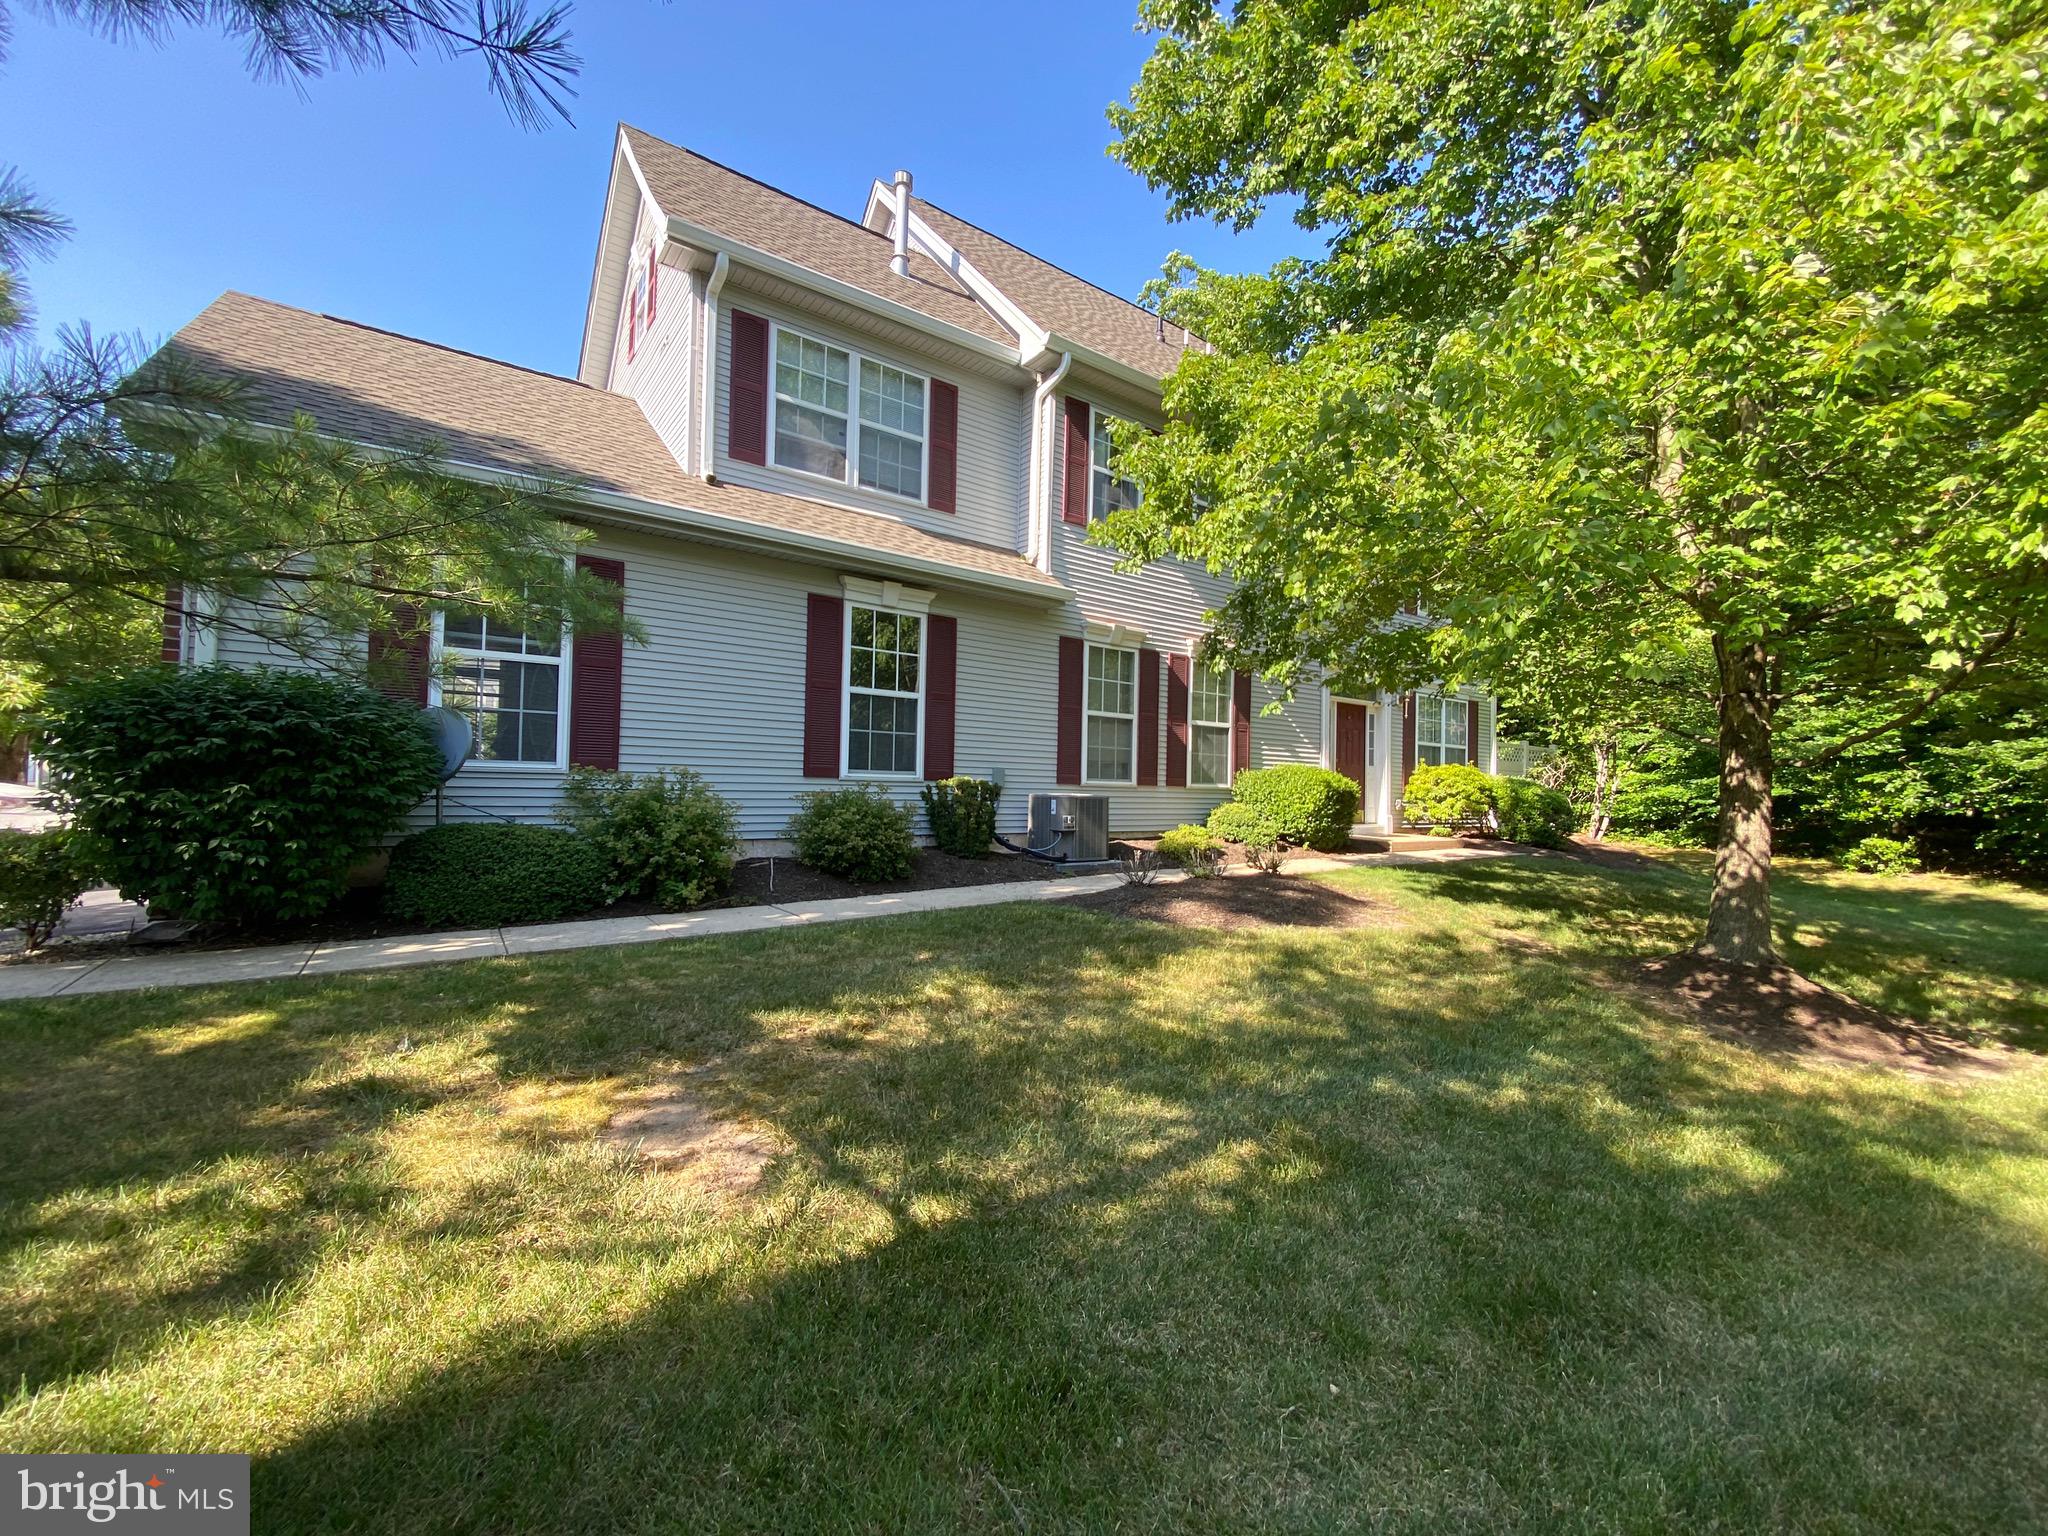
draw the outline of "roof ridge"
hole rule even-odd
[[[1007,247],[1150,318],[1164,321],[1160,313],[1112,291],[1088,278],[1073,272],[1046,258],[926,198],[913,194],[914,200]],[[1187,328],[1174,322],[1164,322],[1192,336]]]
[[[869,228],[862,222],[801,197],[709,156],[628,123],[621,122],[622,129],[639,135],[665,148],[695,159],[798,205],[837,221],[873,238],[887,242],[889,238]]]

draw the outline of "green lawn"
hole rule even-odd
[[[1670,1529],[1981,1531],[2048,1524],[2048,1067],[1958,1084],[1793,1063],[1711,1039],[1604,978],[1688,936],[1702,888],[1682,867],[1629,877],[1524,860],[1342,875],[1396,909],[1386,927],[1344,932],[1194,933],[1038,904],[785,933],[294,983],[9,1006],[0,1024],[0,1448],[253,1451],[257,1531]],[[1873,1002],[2037,1046],[2048,1041],[2048,899],[2001,886],[1812,875],[1784,881],[1785,939],[1796,964]],[[732,1206],[625,1165],[593,1140],[615,1093],[683,1069],[706,1100],[772,1127],[785,1146],[758,1195]]]

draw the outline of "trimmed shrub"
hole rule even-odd
[[[357,682],[303,671],[153,668],[53,688],[42,749],[87,861],[127,896],[193,920],[262,924],[316,915],[342,894],[348,870],[392,830],[439,782],[439,755],[418,711]]]
[[[787,834],[795,846],[799,860],[810,867],[860,883],[878,883],[907,878],[914,868],[916,853],[910,808],[898,805],[887,792],[876,786],[859,786],[802,796],[803,806],[789,823]]]
[[[1446,829],[1457,823],[1485,822],[1495,807],[1495,779],[1470,764],[1423,765],[1416,767],[1403,796],[1403,812],[1408,822]]]
[[[1284,838],[1278,823],[1262,812],[1240,802],[1232,801],[1217,805],[1207,819],[1207,829],[1218,838],[1252,847],[1276,847]]]
[[[71,905],[93,882],[68,829],[54,828],[42,831],[0,830],[0,927],[20,929],[27,949],[34,950],[47,941]]]
[[[1213,875],[1219,866],[1222,847],[1220,840],[1205,827],[1184,823],[1162,834],[1157,843],[1157,855],[1179,865],[1192,875]]]
[[[1916,873],[1920,867],[1920,860],[1913,843],[1889,837],[1872,836],[1861,840],[1841,855],[1840,862],[1845,869],[1862,873],[1894,875]]]
[[[1336,771],[1305,764],[1286,764],[1237,773],[1233,790],[1234,801],[1265,816],[1286,840],[1327,852],[1345,848],[1358,811],[1359,785]]]
[[[967,776],[957,776],[926,785],[921,793],[927,819],[935,844],[943,851],[964,858],[981,858],[988,854],[995,835],[997,807],[1002,787],[992,782]]]
[[[1548,848],[1565,848],[1579,821],[1566,795],[1528,778],[1504,777],[1493,780],[1496,822],[1500,836],[1508,841]]]
[[[738,810],[689,768],[677,768],[642,776],[589,769],[573,770],[566,783],[558,819],[600,851],[608,866],[607,898],[649,897],[672,909],[695,907],[729,892],[737,853]]]
[[[451,924],[480,927],[557,920],[590,912],[606,902],[608,863],[596,845],[564,829],[509,823],[466,823],[438,826],[408,837],[393,850],[383,895],[384,910],[391,917],[430,925]]]

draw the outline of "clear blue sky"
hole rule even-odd
[[[1264,267],[1308,240],[1282,217],[1243,237],[1203,224],[1168,225],[1161,199],[1107,156],[1106,104],[1126,94],[1150,48],[1119,0],[1064,0],[1044,5],[906,4],[880,9],[859,3],[704,4],[699,0],[579,0],[570,23],[583,64],[571,126],[522,131],[488,92],[477,61],[393,61],[377,72],[329,75],[304,88],[252,79],[235,44],[202,29],[180,29],[165,46],[109,42],[17,6],[13,47],[0,80],[0,147],[42,196],[75,222],[75,238],[27,273],[41,333],[71,321],[160,339],[229,287],[557,372],[573,372],[614,125],[626,120],[838,212],[858,218],[868,181],[905,165],[932,200],[1115,292],[1131,297],[1175,246],[1232,271]]]

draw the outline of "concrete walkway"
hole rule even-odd
[[[1085,896],[1115,889],[1124,877],[1113,873],[665,915],[608,918],[375,939],[317,942],[168,954],[113,953],[74,960],[29,961],[0,966],[0,1002],[228,982],[318,976],[474,959],[514,957],[584,948],[790,928],[903,914]],[[1389,854],[1314,856],[1288,860],[1287,873],[1318,873],[1352,867],[1396,867],[1506,857],[1507,849],[1464,847]],[[1158,873],[1156,883],[1172,883],[1189,878],[1178,870]],[[1256,872],[1233,868],[1230,876],[1249,877]]]

